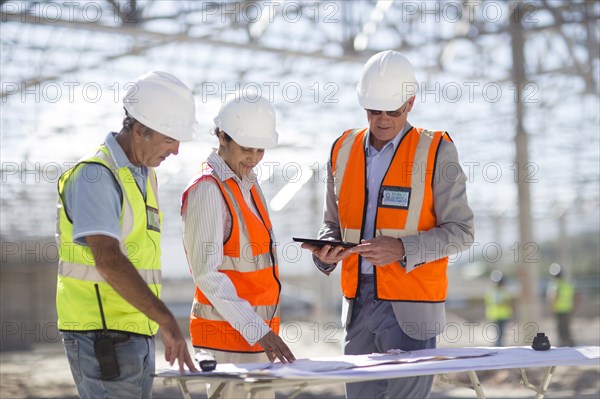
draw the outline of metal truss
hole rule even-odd
[[[213,2],[133,1],[62,2],[45,1],[37,2],[5,1],[1,5],[3,80],[17,82],[24,88],[84,69],[97,68],[124,57],[142,55],[151,50],[175,43],[208,47],[217,61],[221,50],[255,54],[272,54],[279,60],[306,59],[330,64],[363,61],[374,52],[389,48],[408,53],[427,53],[420,66],[433,73],[451,70],[454,62],[468,63],[468,69],[460,74],[465,78],[482,79],[487,75],[499,42],[506,41],[510,34],[509,18],[519,18],[524,28],[526,45],[536,48],[536,58],[528,62],[527,75],[531,81],[543,75],[574,75],[582,80],[584,94],[597,94],[599,89],[597,69],[599,43],[598,24],[600,16],[600,5],[594,1],[525,1],[521,2],[464,0],[460,1],[232,1]],[[227,67],[240,76],[255,66],[256,56]],[[511,80],[509,61],[504,67],[502,79]],[[108,46],[101,38],[120,41],[118,46]],[[62,40],[68,32],[76,32],[77,39]],[[2,98],[14,94],[3,89]],[[557,58],[555,48],[564,53]],[[16,65],[26,61],[29,65]]]
[[[272,82],[305,81],[309,84],[335,82],[339,102],[285,101],[275,104],[284,117],[298,118],[299,131],[306,133],[315,129],[303,122],[316,112],[320,114],[354,115],[357,105],[344,99],[352,95],[357,78],[356,71],[371,54],[384,49],[395,49],[408,55],[427,82],[440,83],[433,102],[447,101],[458,104],[455,111],[440,110],[436,117],[442,123],[453,120],[453,128],[472,132],[460,150],[486,159],[486,150],[508,163],[515,158],[513,142],[515,120],[525,128],[534,151],[557,153],[567,149],[573,167],[554,171],[559,181],[572,187],[581,201],[598,202],[597,137],[600,64],[600,2],[591,0],[542,0],[520,1],[489,0],[399,1],[378,0],[352,1],[111,1],[4,1],[0,3],[2,100],[5,111],[22,98],[24,92],[47,82],[66,82],[82,75],[124,75],[131,63],[164,64],[195,82],[194,90],[200,94],[207,90],[206,81],[242,84],[268,79]],[[556,205],[556,197],[536,194],[534,211],[542,218]],[[522,90],[521,100],[505,99],[494,103],[483,89],[502,88],[506,94]],[[495,194],[484,195],[474,205],[479,212],[489,214],[495,200]],[[3,112],[3,125],[17,124],[23,116],[17,113]],[[578,132],[580,140],[567,140],[564,131]],[[324,130],[333,129],[329,117],[320,121]],[[521,47],[522,58],[515,60],[514,43]],[[522,115],[516,115],[517,102],[523,102]],[[569,103],[569,118],[559,117]],[[426,97],[437,89],[423,86]],[[514,37],[514,26],[520,26],[521,37]],[[458,99],[451,96],[455,88],[461,91]],[[4,131],[3,140],[11,137],[12,131]]]

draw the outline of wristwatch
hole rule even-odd
[[[400,265],[404,268],[406,268],[407,264],[407,260],[406,253],[400,260]]]
[[[406,252],[403,257],[399,260],[400,264],[403,268],[406,268],[407,261]],[[402,244],[403,248],[404,246],[404,244],[403,244],[401,239],[399,237],[398,239]]]

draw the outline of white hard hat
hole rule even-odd
[[[418,84],[411,64],[408,59],[399,53],[391,50],[387,50],[373,55],[364,65],[360,81],[357,86],[357,92],[359,103],[364,109],[368,109],[384,111],[395,111],[408,101],[410,97],[416,94],[418,90]]]
[[[144,125],[156,131],[179,141],[191,140],[198,131],[198,123],[195,117],[195,104],[193,94],[189,88],[177,78],[169,73],[158,71],[151,71],[137,78],[135,84],[130,86],[123,100],[125,110],[132,117]]]
[[[550,265],[549,272],[552,276],[560,276],[562,271],[562,267],[560,264],[556,263],[553,263]]]
[[[490,278],[493,283],[499,283],[503,281],[504,277],[502,271],[496,269],[491,272]]]
[[[275,147],[278,141],[278,134],[275,127],[276,123],[276,118],[273,106],[265,99],[259,96],[250,97],[244,94],[229,100],[222,105],[217,116],[214,120],[216,127],[228,134],[235,142],[244,147],[267,149]]]

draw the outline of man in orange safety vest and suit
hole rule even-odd
[[[345,326],[344,354],[364,354],[399,349],[408,351],[436,347],[436,337],[444,329],[447,286],[446,270],[449,256],[467,249],[474,239],[473,214],[467,202],[464,174],[458,162],[457,150],[447,132],[414,127],[407,122],[407,116],[414,106],[418,87],[412,65],[406,57],[394,51],[383,51],[371,57],[364,66],[357,90],[359,103],[366,111],[368,128],[346,130],[334,143],[329,160],[324,219],[318,238],[333,239],[360,244],[350,249],[335,245],[316,246],[303,243],[302,247],[311,250],[317,267],[327,275],[342,261],[341,280],[344,299],[342,321]],[[384,397],[397,398],[420,398],[429,396],[433,379],[432,375],[407,378],[346,384],[346,398]]]

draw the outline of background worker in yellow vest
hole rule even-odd
[[[490,278],[492,285],[485,295],[485,304],[486,318],[496,325],[496,338],[494,342],[494,346],[502,346],[504,329],[507,322],[512,318],[513,300],[512,296],[505,286],[505,278],[503,274],[500,270],[493,270],[490,276]]]
[[[165,72],[153,71],[139,77],[129,89],[124,99],[125,118],[120,133],[109,133],[102,145],[60,177],[59,186],[57,242],[59,246],[57,297],[58,326],[62,333],[65,349],[79,394],[83,398],[151,398],[155,359],[154,336],[160,328],[166,359],[172,365],[176,360],[182,373],[185,365],[191,370],[195,369],[184,338],[173,315],[160,299],[161,278],[160,249],[161,214],[159,208],[156,176],[154,171],[169,155],[177,155],[180,141],[190,140],[197,129],[193,94],[179,79]]]
[[[547,304],[550,310],[554,315],[556,322],[556,326],[559,337],[559,346],[575,346],[571,331],[571,325],[572,315],[579,302],[579,296],[576,292],[574,284],[565,278],[563,269],[559,264],[553,263],[550,267],[549,271],[553,279],[548,283],[546,294]]]
[[[190,324],[192,343],[196,351],[209,350],[219,363],[246,363],[272,361],[291,362],[296,359],[279,335],[279,304],[281,285],[279,280],[275,242],[266,203],[253,170],[263,158],[265,150],[277,146],[278,136],[275,127],[275,112],[270,103],[264,98],[241,95],[223,104],[215,120],[215,132],[220,146],[213,151],[190,182],[182,197],[183,238],[189,265],[196,285]],[[246,398],[245,389],[228,386],[220,395],[225,398]],[[261,391],[258,397],[274,397],[273,391]],[[208,396],[212,397],[217,386],[208,384]]]
[[[361,244],[351,249],[327,245],[320,248],[305,243],[301,246],[312,251],[318,268],[328,275],[342,259],[341,277],[344,300],[342,320],[346,327],[344,354],[365,354],[393,349],[411,350],[435,348],[436,338],[445,326],[446,273],[447,257],[468,248],[473,239],[473,214],[467,203],[465,177],[459,165],[457,151],[447,133],[415,128],[406,121],[415,103],[418,84],[411,64],[405,56],[393,51],[383,51],[371,57],[364,66],[357,91],[360,106],[365,109],[369,128],[348,130],[334,142],[328,167],[324,220],[318,236],[323,239],[338,239]],[[426,376],[383,381],[346,384],[346,398],[421,398],[429,395],[434,377]]]

